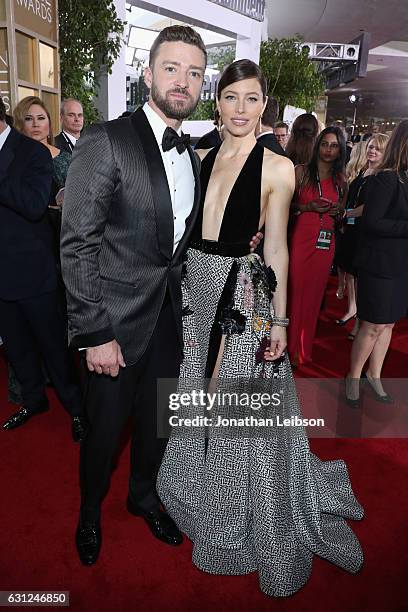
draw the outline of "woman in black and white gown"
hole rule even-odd
[[[180,391],[187,389],[193,380],[217,379],[218,383],[243,380],[266,383],[270,389],[284,389],[284,399],[274,414],[281,418],[301,415],[286,349],[286,293],[288,258],[286,239],[289,208],[294,188],[294,172],[292,162],[265,149],[256,141],[254,132],[266,102],[266,82],[258,66],[249,60],[240,60],[228,66],[219,82],[217,104],[224,126],[224,143],[201,154],[202,209],[196,232],[188,251],[183,286],[185,351],[180,380]],[[193,542],[193,563],[202,570],[217,574],[243,574],[258,571],[261,589],[270,596],[288,596],[305,584],[311,572],[313,555],[317,554],[352,572],[358,571],[362,563],[362,552],[357,539],[344,519],[361,519],[364,512],[354,497],[343,460],[322,462],[310,452],[304,427],[285,427],[264,436],[248,429],[246,435],[222,434],[210,425],[206,443],[204,427],[189,434],[173,431],[158,475],[158,492],[170,515]],[[261,228],[265,228],[264,259],[249,253],[249,240]]]

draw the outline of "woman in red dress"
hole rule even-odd
[[[316,142],[312,158],[309,164],[296,166],[296,189],[292,208],[295,215],[290,242],[288,308],[290,323],[288,330],[288,350],[292,364],[295,366],[312,361],[312,348],[320,309],[334,256],[335,245],[334,241],[335,219],[343,214],[346,192],[346,182],[344,178],[345,148],[345,140],[340,128],[330,127],[322,131]]]

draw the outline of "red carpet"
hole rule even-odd
[[[172,548],[154,540],[141,520],[127,514],[124,505],[126,495],[128,468],[128,448],[121,455],[103,511],[103,548],[99,562],[93,568],[83,568],[78,561],[73,540],[79,501],[77,483],[78,447],[71,442],[68,419],[51,392],[52,410],[33,419],[22,428],[10,432],[0,431],[2,478],[2,503],[0,509],[0,590],[70,590],[71,610],[82,611],[93,609],[103,611],[152,611],[225,610],[237,612],[253,610],[356,612],[395,612],[407,609],[406,580],[408,565],[408,457],[406,440],[312,440],[312,449],[323,459],[344,458],[348,465],[353,487],[366,511],[365,520],[352,524],[362,544],[366,560],[361,573],[353,576],[316,557],[311,580],[298,594],[283,600],[270,599],[259,592],[256,574],[240,577],[222,577],[203,574],[191,564],[191,545],[188,541],[178,548]],[[326,307],[321,317],[313,367],[299,369],[298,376],[340,376],[345,373],[350,345],[346,338],[346,330],[336,327],[329,319],[342,314],[343,305],[335,299],[332,279]],[[408,371],[408,320],[398,324],[385,369],[385,376],[406,376]],[[6,401],[5,367],[0,358],[1,402],[0,419],[4,420],[15,408]]]

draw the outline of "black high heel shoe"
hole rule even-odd
[[[353,381],[359,381],[359,379],[353,379],[347,376],[346,375],[345,382],[345,400],[348,405],[353,408],[360,408],[360,395],[358,392],[358,397],[352,397],[353,393],[352,394],[353,388],[352,390]]]
[[[335,321],[337,325],[342,326],[346,325],[349,321],[356,318],[357,314],[356,312],[355,314],[351,316],[346,319],[336,319]]]
[[[363,378],[368,382],[375,399],[379,402],[386,404],[392,404],[394,403],[394,399],[389,394],[385,393],[384,395],[379,393],[376,389],[375,386],[375,379],[371,377],[366,373],[362,373],[362,378]]]

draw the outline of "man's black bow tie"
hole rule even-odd
[[[182,134],[180,137],[175,130],[169,127],[168,126],[165,130],[163,135],[162,146],[164,152],[168,151],[175,147],[178,153],[181,154],[185,151],[190,141],[190,136],[187,134]]]

